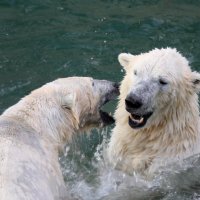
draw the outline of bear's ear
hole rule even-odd
[[[192,72],[192,83],[195,90],[195,92],[200,92],[200,74],[197,72]]]
[[[67,94],[67,95],[63,97],[62,102],[62,107],[72,110],[70,109],[73,109],[75,102],[76,97],[75,93],[71,93]]]
[[[77,98],[76,93],[70,93],[65,96],[64,97],[62,101],[62,107],[65,109],[67,109],[71,111],[73,116],[74,116],[74,117],[78,125],[79,123],[79,111],[77,103]]]
[[[124,69],[127,70],[129,66],[131,60],[132,61],[133,60],[135,56],[131,55],[133,54],[125,53],[121,53],[120,55],[119,53],[118,60],[121,65],[121,67],[122,65]]]

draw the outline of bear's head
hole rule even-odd
[[[66,111],[70,112],[73,117],[78,125],[78,129],[86,129],[91,127],[95,127],[104,126],[114,123],[113,117],[107,113],[101,110],[102,106],[111,100],[115,99],[119,93],[119,88],[118,84],[105,80],[99,80],[87,77],[73,77],[65,79],[58,79],[52,83],[59,85],[58,95],[60,104],[62,108]]]
[[[70,77],[68,78],[61,78],[47,84],[35,90],[25,97],[15,105],[11,107],[4,112],[4,116],[14,116],[21,119],[32,127],[38,132],[49,135],[56,141],[63,141],[69,140],[74,133],[82,132],[94,127],[102,127],[114,123],[114,118],[100,108],[109,101],[116,98],[119,93],[118,84],[104,80],[98,80],[87,77]]]
[[[139,128],[147,127],[164,120],[172,113],[176,115],[181,113],[176,111],[179,110],[192,107],[198,107],[197,99],[197,93],[200,88],[200,74],[196,72],[192,72],[187,61],[176,49],[167,48],[165,49],[155,49],[147,53],[136,55],[121,53],[118,58],[120,63],[126,71],[126,74],[120,88],[120,102],[118,108],[123,108],[120,110],[124,110],[124,116],[127,118],[129,126],[134,129]],[[190,113],[190,110],[186,111]]]

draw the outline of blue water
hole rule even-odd
[[[136,54],[150,50],[156,47],[176,47],[182,54],[188,58],[194,70],[200,71],[200,0],[96,0],[0,0],[0,113],[34,89],[59,77],[74,76],[92,76],[99,79],[106,79],[114,81],[121,81],[124,74],[117,60],[118,53],[129,52]],[[72,189],[74,185],[78,189],[71,192],[78,194],[85,200],[96,199],[172,199],[198,199],[200,193],[198,165],[191,167],[196,173],[183,172],[185,179],[173,177],[174,171],[167,172],[171,178],[170,180],[163,176],[159,177],[162,181],[157,180],[150,183],[144,183],[142,179],[128,177],[118,172],[113,171],[103,164],[97,164],[96,159],[101,161],[102,153],[98,148],[102,149],[105,144],[101,146],[102,141],[107,142],[110,134],[110,128],[105,131],[95,132],[89,137],[75,138],[69,149],[68,154],[61,159],[66,182]],[[169,188],[160,186],[165,179]],[[114,110],[115,104],[110,104],[107,109]],[[173,186],[172,181],[178,183]],[[181,189],[177,185],[184,185]]]

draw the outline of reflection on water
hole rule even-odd
[[[148,51],[156,47],[175,47],[185,55],[189,60],[193,69],[200,71],[200,0],[91,0],[0,0],[0,112],[2,112],[36,87],[59,77],[72,76],[92,76],[99,79],[107,79],[115,81],[121,81],[124,74],[119,65],[117,59],[118,54],[122,52],[130,52],[134,54]],[[183,165],[170,167],[153,181],[147,182],[136,176],[130,177],[119,172],[113,170],[103,162],[101,151],[109,137],[110,130],[102,134],[94,132],[91,137],[82,137],[73,142],[68,149],[68,155],[61,158],[65,179],[74,194],[79,194],[84,200],[97,199],[167,199],[198,199],[200,194],[199,163],[198,159],[190,166],[187,162]],[[115,107],[109,106],[112,111]]]
[[[160,168],[154,178],[150,180],[147,180],[138,174],[134,174],[131,176],[116,170],[111,167],[106,160],[106,147],[109,140],[108,137],[108,130],[104,130],[91,135],[94,137],[99,137],[95,139],[100,143],[94,150],[94,146],[90,146],[91,138],[87,136],[78,136],[71,145],[66,147],[66,153],[61,158],[62,167],[65,180],[73,195],[80,199],[87,200],[142,200],[159,200],[157,199],[170,200],[178,199],[187,200],[192,199],[196,200],[200,198],[200,155],[196,155],[183,161],[177,160],[171,164]]]

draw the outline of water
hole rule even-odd
[[[200,71],[200,0],[94,0],[0,0],[0,112],[2,112],[32,90],[59,77],[74,76],[92,76],[99,79],[107,79],[120,82],[124,74],[117,60],[118,53],[129,52],[136,54],[150,50],[156,47],[175,47],[188,58],[194,70]],[[200,199],[199,159],[187,161],[184,165],[172,166],[169,170],[165,170],[152,181],[145,181],[140,177],[134,176],[130,177],[110,168],[102,158],[102,151],[105,147],[110,135],[111,126],[107,131],[93,132],[90,137],[83,136],[74,140],[67,149],[69,154],[62,157],[61,161],[66,182],[71,189],[72,193],[77,194],[85,200],[110,199],[167,199]],[[115,105],[110,104],[108,108],[113,112]]]
[[[134,200],[150,200],[148,199],[156,200],[160,199],[165,200],[172,200],[176,199],[185,200],[195,200],[200,199],[200,155],[196,155],[183,161],[179,160],[175,160],[172,164],[160,168],[154,178],[147,180],[143,177],[137,174],[131,176],[112,168],[106,161],[106,156],[105,156],[108,139],[108,130],[102,130],[93,135],[97,138],[77,137],[73,143],[67,146],[65,155],[62,155],[60,159],[66,183],[75,197],[85,200]],[[94,143],[90,141],[99,141],[99,144],[94,151]],[[95,153],[91,157],[91,152]]]

